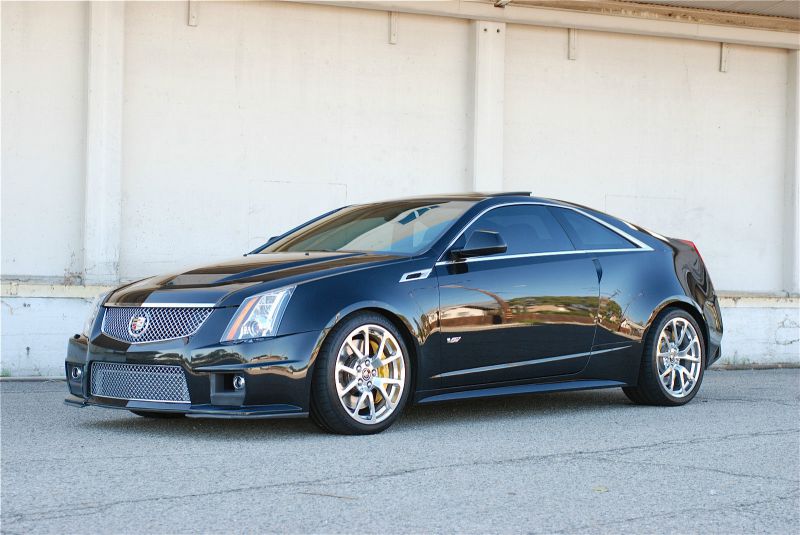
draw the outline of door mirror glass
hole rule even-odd
[[[476,230],[472,232],[463,248],[459,249],[453,249],[450,254],[456,258],[466,258],[491,255],[506,252],[507,248],[506,242],[498,232],[483,230]]]

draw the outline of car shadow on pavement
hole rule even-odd
[[[155,434],[174,438],[187,437],[218,440],[228,438],[234,438],[238,440],[293,437],[307,435],[313,435],[322,433],[308,418],[264,419],[217,419],[195,418],[146,418],[121,410],[116,410],[102,419],[82,423],[87,427],[105,432],[128,433],[136,435],[146,433],[151,436]]]
[[[606,409],[610,406],[633,407],[619,389],[523,395],[518,396],[462,400],[428,405],[418,405],[407,408],[405,414],[386,432],[399,432],[418,431],[420,427],[432,426],[437,428],[462,425],[468,421],[490,425],[494,422],[541,417],[556,417],[561,413],[590,413]],[[295,437],[326,434],[315,426],[309,418],[289,419],[241,420],[189,418],[160,419],[140,417],[122,410],[103,412],[103,418],[81,423],[99,431],[137,434],[144,433],[178,437],[182,435],[213,440],[234,437],[238,440]]]

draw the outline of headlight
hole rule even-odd
[[[274,336],[277,332],[284,311],[295,287],[288,287],[252,296],[244,300],[229,323],[221,340],[223,342],[241,341]]]
[[[98,313],[101,306],[111,292],[109,291],[95,297],[91,305],[88,316],[86,318],[82,332],[83,336],[88,338],[91,334],[91,330]]]

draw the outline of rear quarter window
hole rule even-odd
[[[600,223],[571,209],[559,208],[551,208],[554,215],[564,227],[567,233],[574,243],[577,249],[582,250],[627,249],[635,249],[637,246],[619,234]]]

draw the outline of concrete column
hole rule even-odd
[[[84,283],[89,284],[105,284],[117,282],[119,276],[120,227],[121,223],[121,151],[125,4],[121,2],[92,2],[89,6],[89,39],[87,85],[88,89],[84,234]]]
[[[503,189],[503,160],[504,94],[505,41],[506,23],[475,21],[472,24],[474,36],[474,83],[473,126],[473,190],[478,191],[499,191]]]
[[[800,189],[798,177],[800,173],[800,52],[796,50],[789,50],[788,55],[786,151],[784,186],[784,289],[791,294],[800,294]]]

